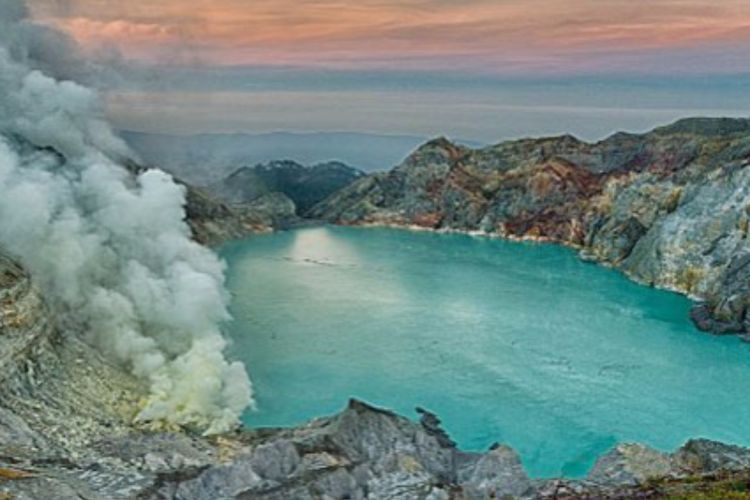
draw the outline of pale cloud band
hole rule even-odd
[[[681,57],[667,70],[678,70],[687,60],[709,72],[739,72],[750,70],[750,64],[742,56],[750,47],[750,3],[746,0],[435,0],[202,0],[187,2],[180,0],[114,2],[110,0],[36,0],[31,7],[37,18],[63,28],[90,50],[111,44],[128,57],[149,61],[201,62],[214,65],[299,66],[352,69],[456,69],[491,73],[625,71],[661,71],[673,52]],[[655,63],[643,54],[662,54]]]
[[[34,18],[65,30],[94,58],[77,60],[73,44],[55,43],[56,51],[42,58],[64,68],[69,77],[107,90],[110,115],[121,128],[180,133],[285,130],[346,130],[452,136],[487,141],[519,136],[569,132],[594,140],[617,130],[640,131],[685,115],[745,116],[750,110],[750,0],[279,0],[127,0],[31,0]]]

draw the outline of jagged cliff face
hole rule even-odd
[[[597,144],[588,144],[569,136],[509,142],[478,150],[458,146],[442,138],[425,144],[393,171],[364,178],[315,207],[311,214],[337,223],[413,225],[432,229],[469,231],[512,238],[525,238],[558,242],[580,248],[586,256],[622,269],[634,279],[653,285],[679,290],[707,301],[707,305],[697,308],[693,315],[699,326],[719,332],[750,330],[746,317],[750,298],[750,245],[747,238],[750,201],[750,120],[688,119],[643,135],[617,134]]]
[[[219,200],[202,190],[191,186],[187,186],[186,203],[185,207],[187,220],[194,238],[197,242],[208,245],[215,245],[231,239],[238,239],[251,234],[272,231],[276,225],[278,220],[283,219],[287,216],[289,208],[282,203],[265,206],[258,204],[251,207],[233,207]]]

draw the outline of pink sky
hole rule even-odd
[[[750,57],[742,58],[750,48],[750,0],[328,0],[127,0],[32,0],[30,4],[36,18],[63,28],[91,51],[113,44],[129,57],[151,61],[199,62],[222,65],[286,65],[359,69],[469,69],[494,73],[542,70],[556,72],[653,70],[660,59],[642,63],[642,55],[659,54],[667,61],[672,53],[680,55],[681,64],[704,65],[708,71],[749,72]],[[731,52],[735,57],[714,57]]]

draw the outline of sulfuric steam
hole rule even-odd
[[[82,332],[101,350],[125,365],[150,384],[150,397],[137,419],[202,427],[208,434],[225,431],[236,425],[243,410],[252,403],[252,389],[243,364],[227,361],[223,353],[227,344],[219,327],[228,317],[223,265],[211,251],[193,242],[184,219],[185,191],[169,175],[155,169],[136,174],[127,168],[133,156],[125,144],[114,135],[101,110],[96,92],[66,78],[71,70],[86,72],[86,63],[74,53],[61,60],[60,47],[76,48],[65,36],[30,22],[22,1],[0,0],[0,244],[18,256],[44,290],[67,332]]]

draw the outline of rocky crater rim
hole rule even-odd
[[[516,140],[476,149],[461,146],[441,137],[423,144],[400,165],[388,172],[374,174],[357,180],[311,209],[310,216],[343,225],[381,225],[501,237],[507,239],[558,243],[578,249],[584,259],[615,267],[640,284],[680,292],[699,302],[690,316],[699,328],[716,333],[748,333],[750,329],[750,245],[747,238],[750,225],[750,152],[750,119],[687,118],[643,134],[618,133],[593,144],[569,136]]]

